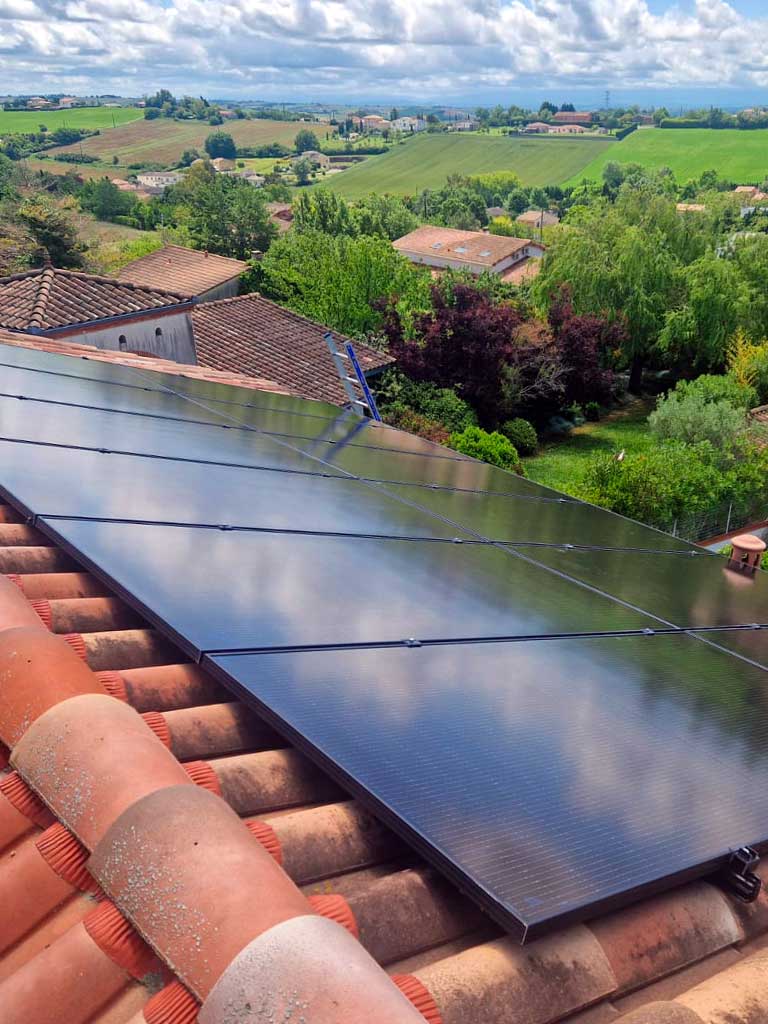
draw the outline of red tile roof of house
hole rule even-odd
[[[189,297],[202,294],[241,275],[248,267],[247,262],[174,245],[168,245],[127,264],[118,274],[118,280],[141,286],[166,286],[175,292]]]
[[[192,316],[196,352],[199,364],[217,369],[266,377],[302,396],[344,405],[347,398],[324,339],[326,328],[253,293],[244,296],[199,304],[193,309]],[[364,373],[384,367],[392,362],[391,356],[356,342],[355,351]],[[337,334],[338,341],[347,340]]]
[[[552,119],[555,123],[562,124],[592,124],[592,114],[588,111],[561,111],[554,114]]]
[[[582,925],[570,926],[521,948],[508,939],[454,888],[259,718],[110,592],[106,586],[5,504],[0,508],[0,756],[11,761],[0,781],[0,1021],[16,1024],[250,1024],[279,1021],[312,1024],[603,1024],[759,1024],[768,1019],[767,896],[744,906],[708,882],[697,881]]]
[[[409,252],[427,256],[447,257],[456,262],[479,263],[491,267],[530,244],[530,240],[505,236],[488,234],[478,231],[469,231],[425,225],[394,241],[393,246],[401,252]]]
[[[157,288],[127,284],[108,278],[49,266],[0,279],[0,326],[21,331],[54,329],[179,305],[187,301],[184,296]]]

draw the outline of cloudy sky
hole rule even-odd
[[[218,97],[349,101],[404,99],[464,102],[510,99],[529,101],[547,94],[556,101],[573,96],[601,96],[607,86],[619,97],[696,97],[721,104],[768,100],[768,0],[480,0],[0,0],[0,92],[106,92],[139,95],[163,85],[176,91]]]

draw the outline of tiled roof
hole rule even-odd
[[[325,328],[254,293],[244,296],[196,305],[191,314],[198,362],[203,366],[266,377],[302,396],[344,405],[347,398],[324,340]],[[355,342],[355,350],[364,373],[376,370],[392,362],[391,356]]]
[[[31,335],[13,334],[0,330],[0,344],[34,349],[77,358],[109,362],[133,367],[138,370],[158,372],[240,387],[245,387],[278,394],[295,394],[291,390],[265,378],[216,370],[208,367],[184,364],[151,356],[142,356],[130,352],[106,350],[56,339],[45,339]]]
[[[201,294],[241,275],[247,268],[248,264],[242,261],[174,245],[169,245],[144,256],[126,265],[118,275],[118,280],[141,286],[156,286],[160,284],[188,297]]]
[[[569,927],[521,948],[505,937],[454,888],[268,726],[37,530],[24,524],[10,507],[0,505],[0,739],[11,764],[0,776],[0,1018],[9,1024],[238,1024],[302,1020],[309,1024],[545,1024],[561,1020],[579,1024],[760,1024],[768,1019],[768,978],[764,949],[768,931],[768,898],[743,906],[707,882],[695,882],[584,925]]]
[[[498,235],[492,235],[477,231],[467,231],[431,226],[422,226],[393,242],[394,247],[400,251],[414,253],[426,256],[450,257],[453,261],[485,264],[491,267],[530,244],[530,240]]]
[[[177,305],[186,301],[182,295],[155,288],[123,283],[113,279],[48,266],[27,272],[0,278],[0,326],[21,331],[33,329],[42,330],[59,328]]]

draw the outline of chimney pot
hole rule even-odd
[[[753,576],[760,567],[762,556],[766,549],[766,543],[757,536],[750,534],[744,534],[732,538],[732,551],[727,564],[727,568],[745,575]]]

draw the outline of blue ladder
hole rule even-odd
[[[381,423],[381,417],[378,411],[374,396],[370,389],[351,342],[346,342],[342,352],[336,344],[333,333],[329,331],[324,336],[341,381],[353,410],[360,415],[369,417]],[[354,375],[350,374],[347,364],[349,364]]]

